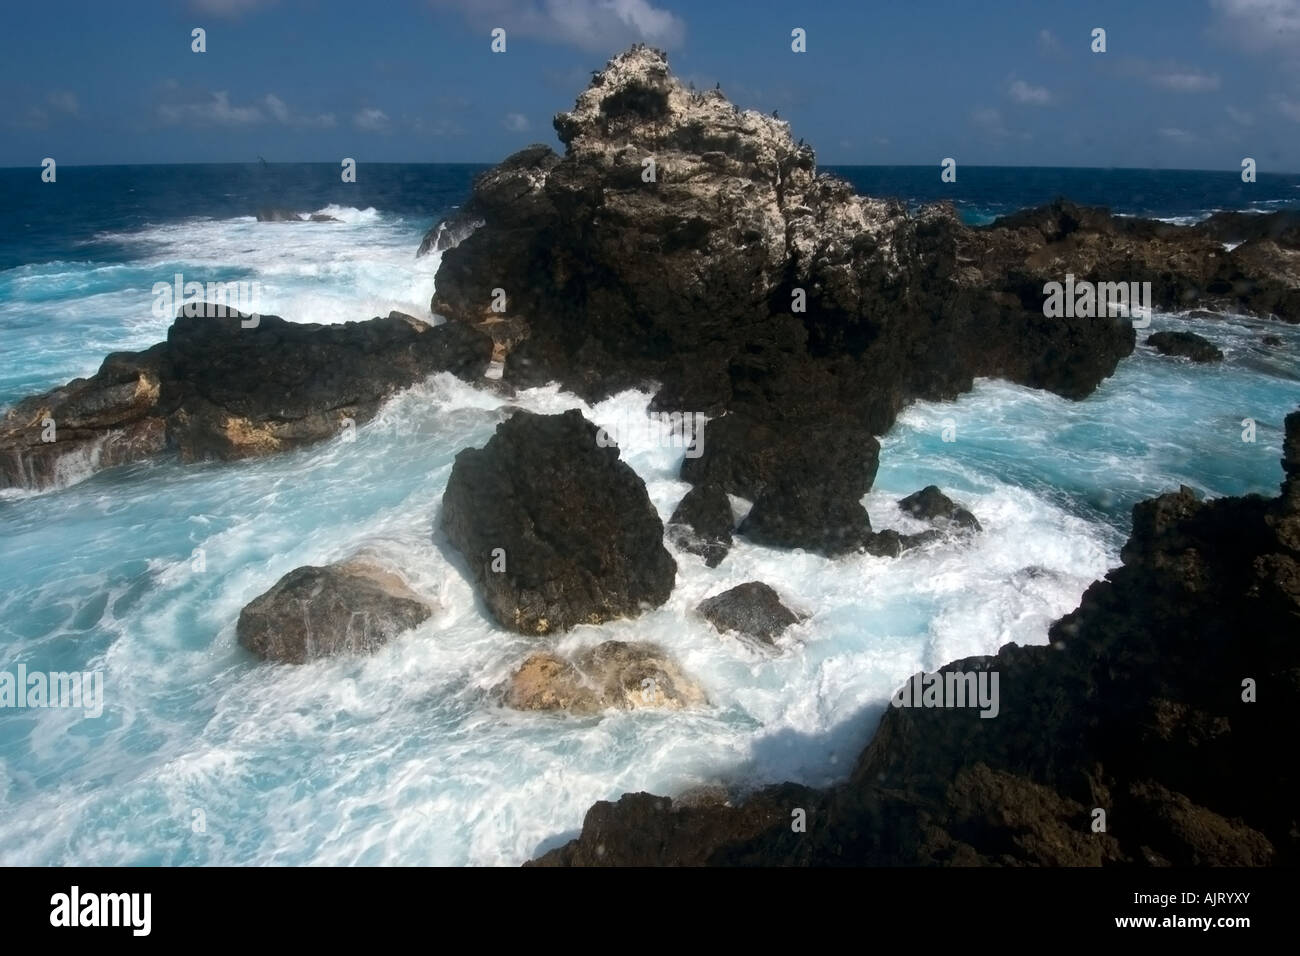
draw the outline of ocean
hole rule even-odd
[[[506,412],[506,399],[441,374],[394,398],[356,437],[258,461],[185,466],[165,460],[79,476],[54,491],[0,496],[0,670],[102,672],[104,711],[0,708],[0,864],[516,864],[574,836],[590,803],[641,790],[668,794],[714,783],[738,788],[788,779],[819,786],[846,778],[893,691],[912,673],[1013,642],[1043,644],[1050,622],[1076,607],[1084,588],[1118,563],[1133,502],[1187,484],[1209,495],[1273,494],[1280,479],[1281,421],[1300,396],[1300,327],[1243,317],[1154,316],[1151,331],[1179,327],[1208,337],[1226,353],[1222,365],[1194,366],[1141,345],[1091,397],[1078,403],[992,379],[951,403],[915,403],[883,439],[879,476],[865,502],[875,528],[920,529],[895,507],[896,498],[935,483],[978,516],[984,533],[889,559],[859,556],[835,560],[738,543],[718,569],[679,553],[677,587],[666,605],[637,619],[575,629],[557,642],[566,651],[612,639],[658,641],[707,691],[711,706],[693,712],[615,711],[585,718],[503,710],[491,692],[538,643],[495,627],[431,533],[456,451],[485,442]],[[108,352],[143,348],[164,338],[170,318],[154,316],[152,286],[182,272],[191,281],[258,281],[262,312],[297,321],[342,322],[402,311],[427,318],[439,256],[415,257],[424,230],[466,196],[477,166],[360,165],[356,184],[343,184],[335,165],[60,167],[55,184],[41,183],[39,167],[0,170],[0,406],[94,371]],[[941,184],[937,167],[832,167],[861,191],[919,203],[949,197],[972,224],[1062,195],[1123,213],[1191,223],[1215,210],[1300,208],[1300,176],[1261,175],[1254,185],[1229,172],[959,167],[957,184]],[[363,547],[390,557],[437,609],[431,620],[372,655],[292,667],[258,663],[235,643],[238,611],[293,567],[336,561]],[[778,656],[720,637],[691,610],[706,596],[756,578],[812,617],[791,630]],[[623,452],[665,520],[688,487],[677,478],[683,450],[657,447],[629,431]],[[592,407],[553,386],[523,392],[512,403],[542,413],[575,407],[611,430],[644,410],[649,394],[631,390]],[[333,215],[339,223],[257,223],[255,211],[268,206]],[[1255,442],[1243,441],[1244,419],[1255,423]]]

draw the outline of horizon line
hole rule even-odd
[[[198,160],[171,162],[97,163],[59,163],[59,168],[82,169],[170,167],[175,166],[284,166],[319,165],[337,166],[341,160],[329,160],[245,161],[212,161]],[[958,168],[967,169],[1051,169],[1089,171],[1194,172],[1240,175],[1240,169],[1189,167],[1096,166],[1032,164],[987,164],[965,163]],[[382,166],[497,166],[509,156],[497,161],[358,161],[357,165]],[[863,168],[897,168],[920,169],[941,167],[941,163],[880,163],[818,162],[816,167]],[[1300,176],[1300,169],[1294,170],[1258,171],[1258,176]],[[0,171],[42,169],[41,163],[26,165],[0,165]]]

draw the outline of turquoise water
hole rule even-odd
[[[0,709],[0,864],[297,863],[516,864],[575,832],[591,802],[638,790],[673,793],[700,784],[746,785],[788,778],[822,786],[847,774],[893,689],[913,672],[1013,642],[1043,643],[1049,622],[1074,608],[1087,585],[1117,563],[1133,501],[1188,483],[1208,494],[1273,493],[1280,478],[1281,419],[1300,400],[1300,328],[1240,318],[1209,320],[1156,316],[1152,328],[1184,327],[1213,339],[1227,354],[1222,366],[1195,366],[1140,347],[1094,395],[1080,403],[991,380],[954,402],[911,406],[884,440],[879,478],[866,503],[876,527],[919,528],[893,506],[899,496],[935,482],[974,511],[986,530],[970,542],[944,541],[896,560],[857,556],[834,561],[739,544],[717,570],[681,553],[677,586],[668,604],[637,619],[575,630],[558,642],[565,651],[611,639],[659,641],[706,690],[711,705],[695,712],[612,712],[583,719],[500,709],[491,691],[540,642],[492,626],[454,556],[434,538],[439,502],[456,450],[485,442],[506,411],[500,398],[440,375],[396,398],[349,443],[333,442],[264,461],[186,466],[164,461],[102,472],[54,492],[0,498],[0,670],[101,670],[106,688],[101,718],[61,709]],[[345,321],[399,309],[425,315],[438,261],[413,257],[426,221],[400,211],[335,206],[344,223],[327,226],[260,224],[243,215],[140,224],[100,237],[128,262],[65,259],[19,265],[0,273],[0,319],[7,337],[2,400],[92,370],[106,351],[149,344],[166,331],[138,299],[168,269],[263,281],[267,311],[302,320]],[[390,559],[437,609],[430,620],[372,656],[285,667],[257,663],[235,643],[239,609],[293,567],[337,560],[364,548]],[[703,597],[750,579],[766,580],[809,619],[783,637],[780,654],[768,655],[715,633],[691,611]],[[665,519],[688,487],[676,479],[682,452],[634,436],[624,451]],[[512,403],[542,412],[578,407],[611,430],[643,412],[650,395],[630,391],[592,408],[550,387],[526,392]],[[1242,418],[1257,422],[1256,442],[1242,442]],[[1263,334],[1281,335],[1283,348],[1264,348]]]

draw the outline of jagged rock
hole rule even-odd
[[[731,548],[734,520],[730,502],[719,484],[704,484],[692,488],[678,504],[668,523],[668,535],[675,545],[685,551],[704,557],[706,565],[711,568],[718,566]]]
[[[638,475],[619,458],[618,447],[597,444],[597,427],[575,409],[556,416],[518,412],[500,425],[485,447],[458,452],[443,498],[441,523],[451,543],[464,555],[491,614],[502,626],[524,633],[554,633],[582,624],[635,615],[665,602],[673,586],[677,566],[663,545],[663,526]]]
[[[240,613],[236,630],[239,643],[261,658],[286,663],[303,664],[319,658],[348,653],[369,653],[400,633],[424,622],[431,614],[431,608],[396,573],[366,560],[354,560],[324,567],[304,566],[287,573],[269,590],[252,601]]]
[[[1000,375],[1076,398],[1088,395],[1134,347],[1131,323],[1089,319],[1045,319],[1040,281],[1036,301],[1019,298],[1020,275],[1007,282],[1012,251],[1034,255],[1028,239],[1005,243],[1003,271],[987,277],[965,263],[979,260],[987,233],[964,227],[951,207],[929,207],[914,215],[901,203],[859,197],[845,184],[816,170],[813,151],[791,140],[787,123],[733,107],[719,91],[692,92],[670,74],[663,53],[641,46],[612,59],[555,125],[566,152],[562,158],[538,145],[516,154],[481,178],[468,202],[441,230],[464,237],[443,252],[431,310],[490,335],[504,359],[503,380],[521,386],[557,381],[591,400],[650,380],[660,383],[653,407],[716,414],[701,462],[684,466],[686,480],[718,481],[726,491],[756,502],[745,533],[764,543],[836,553],[860,548],[871,528],[858,502],[874,477],[875,441],[909,400],[950,398],[970,388],[975,376]],[[812,452],[818,441],[849,449],[822,464]],[[506,292],[504,312],[492,311],[494,289]],[[784,462],[793,449],[801,463]]]
[[[469,379],[480,377],[489,362],[490,342],[461,324],[433,326],[394,311],[388,318],[334,325],[292,323],[275,316],[261,315],[251,328],[248,316],[216,305],[212,317],[178,315],[165,341],[142,352],[110,354],[96,374],[20,402],[0,419],[0,487],[46,488],[59,482],[61,468],[71,464],[101,468],[149,458],[171,449],[185,462],[256,457],[338,436],[348,420],[357,425],[371,418],[391,394],[441,370]]]
[[[1300,803],[1300,772],[1280,753],[1300,703],[1300,539],[1286,533],[1300,517],[1300,411],[1287,416],[1282,496],[1201,500],[1188,488],[1136,505],[1122,565],[1086,591],[1078,609],[1052,625],[1047,646],[1005,646],[996,654],[946,664],[941,675],[999,677],[998,712],[991,720],[975,707],[890,706],[847,782],[823,791],[767,789],[735,806],[677,807],[664,798],[641,793],[591,807],[579,837],[536,861],[543,865],[783,865],[1294,866],[1300,859],[1295,810]],[[807,833],[792,833],[790,819],[794,808],[806,811]],[[1107,811],[1107,831],[1092,832],[1094,808]]]
[[[679,665],[655,644],[608,641],[580,654],[573,663],[553,653],[541,652],[529,656],[503,689],[506,706],[524,710],[563,710],[578,714],[591,713],[609,708],[630,709],[649,707],[676,709],[703,706],[708,700],[702,689],[682,672]]]
[[[959,506],[941,492],[937,486],[931,485],[902,499],[898,503],[901,510],[915,517],[932,523],[941,529],[953,528],[958,530],[973,531],[982,531],[980,523],[970,511]]]
[[[1261,340],[1263,345],[1272,348],[1281,347],[1284,343],[1280,337],[1273,335],[1264,335]]]
[[[1221,350],[1204,338],[1193,333],[1173,331],[1165,331],[1152,334],[1145,341],[1163,354],[1188,358],[1196,362],[1213,362],[1222,361],[1224,356]]]
[[[746,582],[705,600],[699,605],[698,611],[720,632],[737,632],[745,636],[770,644],[789,626],[798,622],[799,617],[783,605],[776,591],[762,582]]]

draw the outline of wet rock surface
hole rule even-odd
[[[491,348],[478,334],[459,325],[432,326],[400,313],[363,322],[328,325],[294,323],[269,315],[252,318],[215,306],[213,317],[180,315],[169,330],[167,341],[142,352],[110,354],[96,374],[18,403],[0,419],[0,487],[45,488],[58,483],[61,468],[73,464],[93,470],[174,452],[185,462],[259,457],[339,436],[344,428],[370,420],[388,397],[438,371],[449,371],[468,379],[483,375]]]
[[[1223,361],[1223,352],[1206,339],[1193,333],[1174,331],[1165,331],[1152,334],[1145,341],[1165,355],[1189,358],[1194,362],[1205,363]]]
[[[359,559],[323,567],[305,566],[289,572],[242,610],[235,630],[240,644],[261,658],[284,663],[304,664],[320,658],[343,654],[372,652],[402,632],[418,626],[431,616],[432,610],[394,571],[372,562]]]
[[[708,567],[716,567],[725,557],[731,547],[734,519],[729,498],[719,484],[704,484],[692,488],[678,504],[668,523],[667,534],[677,547],[704,558]]]
[[[452,545],[463,555],[490,613],[501,626],[524,633],[546,634],[620,617],[634,616],[667,600],[675,581],[676,564],[663,545],[663,526],[638,475],[619,458],[618,447],[597,442],[597,428],[575,409],[559,415],[541,415],[520,411],[499,425],[484,449],[464,449],[457,456],[442,499],[441,525]]]
[[[551,652],[540,652],[529,656],[501,690],[506,706],[522,710],[561,710],[577,714],[588,714],[611,708],[632,709],[647,707],[675,709],[704,706],[708,702],[705,693],[661,647],[649,643],[608,641],[579,654],[571,661]]]
[[[798,622],[800,618],[782,603],[776,590],[761,582],[747,582],[704,600],[697,609],[719,632],[736,634],[770,644],[789,626]]]

